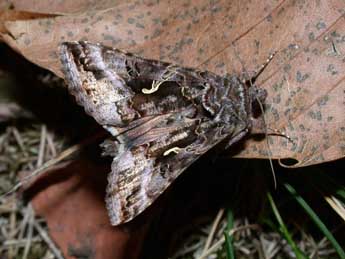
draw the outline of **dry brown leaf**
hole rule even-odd
[[[24,0],[4,0],[0,5],[0,9],[6,9],[10,8],[19,11],[31,12],[47,14],[63,14],[80,13],[85,12],[89,10],[102,10],[113,7],[117,5],[129,2],[122,0],[104,0],[94,1],[76,0],[72,1],[68,0],[58,0],[60,1],[52,0],[34,0],[30,1]]]
[[[190,1],[176,1],[173,6],[168,0],[158,1],[137,2],[108,6],[102,10],[90,10],[78,14],[61,16],[55,18],[10,22],[5,23],[8,34],[2,34],[4,41],[33,62],[52,71],[61,77],[60,66],[56,53],[58,44],[63,41],[84,40],[96,42],[133,52],[145,57],[168,61],[182,65],[210,70],[218,74],[252,72],[256,70],[272,53],[277,52],[273,60],[258,79],[258,84],[268,90],[266,117],[269,128],[281,131],[293,139],[294,143],[290,143],[287,138],[276,136],[269,137],[273,158],[295,158],[298,162],[295,167],[310,165],[345,157],[344,79],[345,63],[345,3],[341,0],[319,1],[276,1],[272,0],[240,1],[208,1],[204,0]],[[267,158],[268,153],[265,141],[247,140],[245,149],[237,156],[251,158]]]
[[[9,21],[28,20],[33,19],[37,19],[51,17],[51,15],[47,14],[34,13],[30,12],[19,11],[11,10],[7,10],[1,11],[1,7],[0,9],[0,34],[8,34],[8,31],[7,31],[5,26],[4,25],[5,22]],[[1,35],[0,37],[1,39]]]
[[[47,223],[50,235],[61,251],[66,259],[79,258],[109,259],[116,258],[138,258],[149,221],[138,224],[134,227],[129,224],[119,227],[114,227],[110,225],[104,202],[104,193],[106,182],[106,177],[109,170],[108,166],[104,167],[85,160],[77,160],[72,163],[54,168],[34,182],[26,193],[32,198],[31,201],[37,214],[44,217]]]

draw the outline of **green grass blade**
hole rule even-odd
[[[345,253],[344,251],[336,240],[332,234],[320,219],[316,214],[301,196],[297,194],[296,190],[290,185],[286,183],[284,185],[286,189],[290,192],[301,206],[304,209],[320,230],[326,237],[331,243],[341,259],[345,259]]]
[[[228,235],[228,233],[224,232],[225,242],[226,254],[226,258],[229,259],[235,259],[231,236]]]
[[[278,210],[272,197],[270,193],[268,191],[267,195],[269,202],[272,208],[274,214],[279,224],[280,230],[286,240],[291,247],[295,254],[296,258],[300,259],[304,259],[308,258],[298,247],[293,240],[291,235],[288,230]]]
[[[226,256],[227,259],[235,259],[235,254],[233,244],[233,237],[229,235],[229,232],[233,229],[234,223],[234,217],[233,213],[231,209],[229,209],[227,215],[227,223],[226,230],[224,233],[225,240]]]

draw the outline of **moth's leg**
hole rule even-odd
[[[225,149],[227,149],[234,144],[239,141],[248,133],[248,129],[245,129],[243,130],[233,137],[231,137],[231,138],[225,147]]]
[[[292,143],[295,143],[291,137],[289,135],[285,134],[285,132],[278,129],[274,129],[267,127],[267,126],[262,118],[258,117],[260,118],[252,119],[252,125],[251,134],[261,134],[277,136],[281,136],[285,138]]]

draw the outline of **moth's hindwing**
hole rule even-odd
[[[185,68],[158,61],[144,59],[105,46],[83,42],[63,43],[60,47],[60,55],[64,73],[70,91],[76,98],[78,103],[84,107],[87,113],[93,117],[115,137],[111,140],[106,140],[103,145],[105,154],[114,156],[111,173],[109,175],[106,202],[112,225],[117,225],[131,220],[151,204],[170,184],[182,172],[199,157],[219,142],[227,138],[231,141],[240,139],[250,130],[252,115],[252,103],[256,96],[235,76],[222,77],[209,72]]]

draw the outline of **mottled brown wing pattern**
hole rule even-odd
[[[230,144],[240,139],[251,129],[252,119],[252,105],[256,98],[264,99],[266,93],[253,86],[249,88],[235,76],[222,77],[209,72],[186,68],[158,61],[145,59],[111,48],[86,42],[71,42],[60,45],[60,56],[64,73],[70,91],[76,98],[77,102],[85,108],[86,112],[111,133],[115,138],[103,142],[104,154],[115,156],[109,174],[106,202],[112,225],[117,225],[131,220],[151,204],[171,183],[174,179],[199,157],[221,141],[228,139]]]

